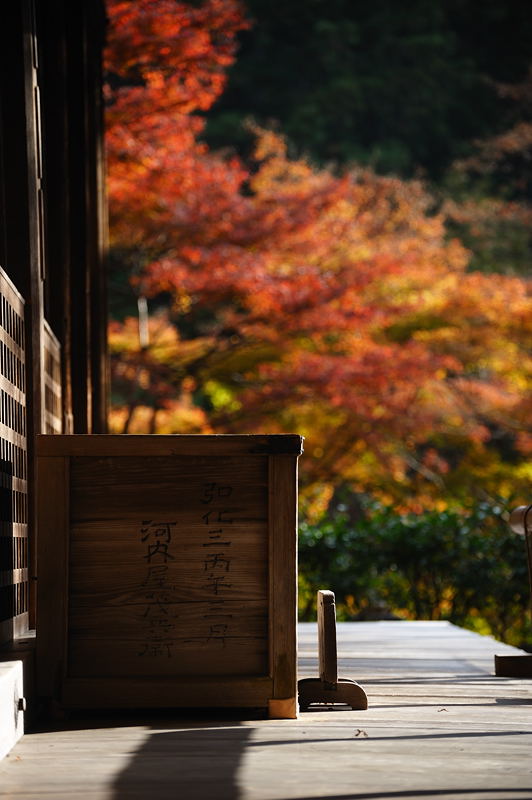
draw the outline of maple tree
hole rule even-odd
[[[306,435],[308,457],[302,463],[308,506],[324,507],[338,481],[399,503],[412,494],[419,502],[436,503],[447,493],[467,492],[480,475],[487,491],[528,479],[522,460],[530,446],[525,423],[532,365],[526,354],[532,304],[524,280],[466,272],[470,255],[459,241],[447,239],[444,214],[434,214],[432,198],[420,182],[377,176],[370,170],[353,170],[342,175],[290,156],[282,135],[254,127],[255,147],[246,164],[235,156],[212,153],[200,139],[204,113],[224,88],[224,70],[234,56],[235,33],[246,24],[241,7],[232,0],[209,0],[201,5],[145,0],[134,3],[111,1],[108,8],[112,25],[107,60],[109,182],[112,244],[118,260],[126,265],[135,294],[150,298],[149,341],[140,344],[137,319],[130,314],[110,326],[115,401],[111,429],[124,432],[293,431]],[[511,441],[514,463],[509,466],[496,446],[498,440]]]
[[[532,256],[532,245],[530,234],[532,219],[532,175],[530,169],[532,150],[532,67],[526,78],[518,84],[497,84],[498,94],[504,98],[509,106],[507,113],[507,128],[497,135],[477,142],[473,154],[454,163],[447,177],[445,208],[450,229],[462,239],[474,252],[473,266],[484,271],[526,275],[530,276],[530,263]]]
[[[233,0],[208,0],[198,7],[169,0],[142,0],[138,3],[114,0],[108,4],[110,26],[105,66],[107,71],[107,146],[110,167],[109,174],[110,223],[113,243],[124,241],[144,249],[152,247],[159,251],[166,246],[165,233],[170,227],[174,238],[178,229],[189,230],[194,219],[215,211],[225,196],[233,197],[243,175],[236,162],[226,162],[211,156],[197,138],[203,127],[203,120],[196,112],[208,109],[223,89],[226,69],[234,54],[236,31],[245,24],[239,4]],[[210,185],[212,197],[204,190]]]

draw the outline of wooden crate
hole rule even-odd
[[[297,435],[146,436],[108,435],[37,436],[38,490],[38,607],[37,630],[38,683],[40,695],[66,708],[207,707],[256,707],[268,709],[272,717],[293,717],[296,713],[296,551],[297,461],[303,440]]]

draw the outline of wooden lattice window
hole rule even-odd
[[[0,642],[8,641],[28,629],[28,523],[27,478],[26,385],[24,301],[4,272],[0,269],[0,501]]]

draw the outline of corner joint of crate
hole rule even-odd
[[[251,452],[255,454],[264,455],[292,455],[297,456],[301,455],[304,451],[303,447],[304,437],[293,434],[275,434],[269,436],[265,443],[254,446]]]

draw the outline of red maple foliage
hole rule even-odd
[[[207,110],[223,88],[225,70],[235,54],[235,33],[246,25],[241,7],[233,0],[209,0],[201,5],[152,0],[108,3],[112,29],[108,51],[108,143],[112,242],[122,252],[134,253],[140,267],[134,279],[136,292],[152,297],[151,344],[139,345],[135,319],[112,323],[111,334],[117,401],[112,422],[116,429],[162,431],[298,431],[307,437],[306,483],[330,488],[338,480],[397,499],[409,492],[440,498],[450,480],[451,462],[466,491],[471,484],[462,477],[482,457],[488,466],[483,485],[499,486],[506,473],[488,449],[496,431],[524,443],[523,410],[530,363],[522,359],[530,329],[530,300],[524,280],[466,273],[469,255],[460,242],[447,240],[444,217],[433,212],[432,199],[422,185],[358,170],[341,175],[289,156],[282,136],[255,128],[256,148],[246,166],[236,157],[212,153],[199,139],[204,123],[198,112]]]

